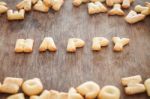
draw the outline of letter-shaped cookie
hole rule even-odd
[[[141,83],[142,81],[142,77],[139,75],[135,75],[137,76],[126,77],[122,78],[121,81],[122,85],[125,86],[129,83],[131,82],[136,83]]]
[[[124,12],[121,8],[121,5],[119,4],[114,4],[113,9],[108,12],[109,15],[118,15],[122,16],[126,14]]]
[[[76,88],[78,93],[80,93],[83,97],[84,95],[86,99],[95,99],[98,95],[100,91],[100,89],[99,85],[94,82],[90,81],[86,82],[82,84]]]
[[[86,3],[90,1],[88,0],[73,0],[73,5],[75,6],[79,6],[83,3]]]
[[[30,11],[32,6],[32,1],[30,0],[24,0],[22,1],[16,5],[17,9],[24,9],[26,11]]]
[[[52,4],[52,9],[56,11],[59,11],[62,6],[64,2],[64,0],[51,0]]]
[[[22,83],[23,83],[23,79],[21,78],[14,78],[8,77],[6,78],[5,78],[3,83],[0,88],[0,92],[5,93],[14,94],[18,92],[20,87],[21,87]]]
[[[103,37],[94,37],[93,39],[92,50],[96,51],[100,51],[101,50],[101,46],[102,47],[108,46],[109,42],[109,40]]]
[[[125,89],[125,93],[128,95],[132,95],[145,92],[146,90],[145,86],[143,84],[129,83]]]
[[[18,85],[20,88],[23,82],[23,79],[21,78],[17,78],[7,77],[5,78],[3,83],[7,84],[12,83]]]
[[[128,86],[126,87],[125,88],[125,92],[127,95],[131,95],[145,92],[146,89],[144,85],[139,83],[142,82],[142,79],[140,75],[138,75],[136,76],[122,78],[122,82],[121,80],[123,86]]]
[[[33,48],[33,43],[35,42],[31,39],[25,39],[27,40],[23,39],[19,39],[16,41],[15,52],[21,53],[19,52],[24,52],[29,53],[27,52],[32,52]]]
[[[148,79],[144,82],[144,86],[145,85],[148,96],[150,96],[150,78]]]
[[[25,99],[25,97],[23,93],[18,93],[13,95],[12,95],[6,98],[7,99]]]
[[[59,11],[62,6],[64,2],[64,0],[43,0],[44,3],[48,6],[52,8],[53,10],[58,11]]]
[[[45,37],[43,41],[40,46],[39,51],[41,51],[42,52],[47,50],[52,51],[56,51],[57,49],[55,44],[53,38],[49,37]]]
[[[128,44],[129,44],[130,39],[126,38],[114,37],[112,39],[115,45],[113,49],[115,51],[123,51],[123,47]]]
[[[80,48],[84,46],[85,44],[86,43],[82,40],[78,38],[71,38],[68,40],[67,51],[70,52],[75,52],[77,48]]]
[[[150,15],[150,7],[140,6],[142,5],[138,5],[136,6],[135,7],[135,11],[140,13],[144,15]]]
[[[49,91],[48,90],[44,90],[40,96],[31,96],[30,99],[52,99],[50,97],[51,95]]]
[[[74,88],[70,88],[68,94],[68,99],[85,99],[78,93],[77,92]]]
[[[33,9],[37,11],[44,12],[48,12],[49,11],[49,7],[41,0],[40,0],[34,5]]]
[[[88,12],[89,14],[93,14],[103,12],[107,12],[107,8],[100,2],[93,2],[95,3],[92,2],[90,3],[88,3]]]
[[[108,6],[114,6],[112,5],[116,4],[122,3],[122,0],[106,0],[107,7]]]
[[[10,20],[23,20],[24,19],[25,11],[26,10],[22,9],[18,11],[8,10],[7,13],[7,19]]]
[[[36,95],[42,92],[43,90],[43,86],[41,80],[37,78],[35,78],[33,79],[27,80],[23,83],[22,88],[23,91],[26,95],[31,96]]]
[[[120,91],[117,87],[109,85],[108,86],[104,86],[101,90],[99,94],[98,99],[120,99]]]
[[[138,22],[144,20],[145,16],[146,15],[141,14],[137,14],[135,11],[131,10],[125,18],[126,22],[127,22],[131,24],[133,24]]]
[[[0,14],[7,12],[8,8],[5,6],[8,5],[4,2],[0,2]]]

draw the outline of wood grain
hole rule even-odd
[[[109,16],[106,14],[99,14],[91,16],[87,14],[87,5],[83,5],[77,8],[72,6],[72,0],[66,0],[64,6],[59,12],[55,12],[51,10],[47,13],[41,13],[34,11],[27,13],[25,20],[21,21],[16,21],[12,22],[7,20],[5,14],[0,16],[0,65],[0,81],[2,82],[4,78],[8,76],[15,77],[21,77],[27,79],[37,77],[41,79],[44,85],[45,89],[52,89],[62,91],[67,91],[71,86],[75,87],[84,82],[90,80],[97,82],[102,88],[105,85],[115,85],[120,88],[122,94],[120,99],[149,99],[145,93],[131,96],[125,96],[123,88],[120,83],[120,79],[125,76],[142,75],[143,79],[144,80],[150,77],[150,52],[149,54],[150,46],[150,17],[148,17],[143,21],[139,23],[132,25],[127,24],[122,17],[114,16]],[[120,53],[116,53],[112,51],[113,43],[110,43],[109,47],[104,48],[99,52],[92,52],[91,50],[92,38],[96,36],[102,36],[107,37],[111,41],[112,36],[129,37],[131,40],[130,45],[125,47],[124,51]],[[29,54],[18,54],[14,53],[15,41],[19,38],[31,38],[35,40],[33,53]],[[83,49],[79,49],[76,53],[72,54],[66,52],[67,40],[71,37],[77,37],[81,38],[86,41],[86,45]],[[47,36],[52,36],[59,50],[55,53],[48,52],[42,53],[38,53],[38,48],[43,39]],[[10,8],[15,8],[14,6],[19,0],[3,0],[7,2]],[[135,6],[137,4],[144,4],[144,2],[149,0],[136,0],[136,2],[131,6]],[[0,94],[0,99],[4,99],[9,95]]]

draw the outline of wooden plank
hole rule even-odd
[[[87,14],[87,6],[83,5],[77,8],[72,6],[72,0],[66,0],[66,1],[63,7],[60,12],[49,11],[49,13],[41,13],[34,11],[27,13],[24,21],[18,21],[10,22],[6,20],[6,15],[2,15],[0,19],[0,52],[0,81],[2,82],[4,78],[9,76],[14,77],[21,77],[27,79],[37,77],[41,79],[44,85],[45,89],[52,89],[62,91],[67,91],[71,86],[75,87],[84,82],[90,80],[97,82],[102,88],[105,85],[115,85],[120,88],[122,94],[120,99],[148,99],[146,93],[142,94],[130,96],[126,96],[120,83],[120,79],[125,76],[142,75],[144,80],[150,77],[150,60],[150,56],[149,52],[150,46],[150,17],[148,17],[142,22],[132,25],[127,24],[123,18],[124,17],[111,16],[107,16],[107,14],[99,14],[91,16]],[[116,53],[112,51],[113,43],[110,43],[109,47],[104,48],[99,52],[92,52],[91,50],[92,38],[96,36],[102,36],[107,37],[111,41],[112,36],[129,37],[131,40],[130,45],[125,47],[124,51],[120,53]],[[14,53],[14,49],[15,43],[17,38],[32,38],[35,40],[34,47],[34,52],[30,54],[18,54]],[[39,53],[38,50],[39,45],[46,36],[50,36],[53,37],[59,50],[55,53]],[[71,37],[77,37],[81,38],[86,41],[86,45],[83,49],[79,49],[75,54],[70,54],[66,52],[67,40]],[[11,8],[15,8],[14,6],[19,0],[5,0]],[[137,4],[143,4],[145,0],[136,0],[133,6]],[[1,99],[5,99],[7,95],[1,94],[0,97]]]

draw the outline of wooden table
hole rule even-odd
[[[120,88],[121,92],[121,99],[149,99],[145,93],[131,96],[126,96],[124,93],[124,89],[120,83],[122,77],[137,75],[138,74],[142,76],[144,81],[145,80],[150,77],[150,17],[148,17],[143,21],[134,25],[130,25],[124,21],[124,17],[113,16],[109,16],[106,14],[99,14],[90,16],[87,12],[87,6],[83,5],[77,8],[72,6],[72,0],[66,0],[66,1],[61,11],[57,12],[50,10],[49,13],[42,13],[34,11],[27,13],[25,20],[21,21],[17,21],[11,22],[6,20],[6,13],[0,17],[0,56],[0,81],[2,82],[4,78],[9,76],[14,77],[21,77],[25,79],[30,79],[36,77],[40,78],[44,85],[45,89],[52,89],[60,91],[67,91],[71,86],[75,87],[84,82],[91,80],[96,82],[102,87],[105,85],[114,85]],[[113,44],[111,41],[110,43],[108,47],[104,48],[99,52],[95,52],[91,51],[92,38],[96,36],[102,36],[107,37],[110,41],[113,36],[128,37],[131,39],[130,45],[125,47],[123,52],[119,53],[112,52]],[[14,49],[15,43],[17,38],[31,38],[35,40],[33,53],[27,54],[15,54]],[[81,38],[86,41],[86,46],[82,49],[78,49],[77,53],[71,54],[66,52],[67,40],[72,37],[77,37]],[[40,53],[38,51],[38,49],[42,40],[47,36],[52,36],[59,50],[55,53],[50,52]],[[16,3],[21,0],[3,0],[8,3],[9,7],[14,8]],[[134,6],[137,4],[144,4],[144,2],[149,0],[137,0],[133,5]],[[5,99],[7,95],[1,94],[0,99]]]

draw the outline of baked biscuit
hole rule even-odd
[[[8,5],[4,2],[0,2],[0,14],[2,14],[6,12],[7,12],[8,8],[6,6]]]
[[[37,0],[39,1],[34,5],[33,9],[40,12],[48,12],[49,11],[49,7],[41,0]]]
[[[99,85],[94,82],[90,81],[86,82],[80,85],[76,88],[77,92],[79,93],[87,99],[95,99],[98,95],[100,91],[100,89]]]
[[[96,51],[100,51],[101,50],[101,46],[102,47],[108,46],[109,42],[109,40],[103,37],[94,37],[93,39],[92,50]]]
[[[47,50],[52,51],[53,51],[53,52],[57,50],[56,46],[54,42],[53,38],[49,37],[45,37],[43,41],[40,46],[39,51],[42,52]]]
[[[68,40],[67,51],[70,52],[75,52],[77,48],[80,48],[84,46],[85,44],[85,43],[82,39],[76,38],[71,38]]]
[[[88,13],[90,14],[94,14],[102,12],[107,12],[107,8],[100,2],[93,2],[95,3],[92,2],[90,3],[88,3]]]
[[[123,47],[128,44],[129,44],[130,39],[126,38],[114,37],[112,39],[115,45],[113,49],[115,51],[119,51],[117,52],[122,51],[123,51]]]
[[[7,19],[10,20],[23,20],[25,16],[25,10],[24,9],[20,9],[19,11],[8,10],[7,13]]]
[[[26,95],[31,96],[40,94],[43,90],[43,86],[41,80],[37,78],[32,79],[28,80],[27,80],[23,83],[22,88],[23,91]]]
[[[120,99],[120,91],[117,87],[109,85],[105,86],[101,89],[101,90],[99,94],[98,99]]]
[[[26,11],[31,11],[32,7],[32,1],[30,0],[24,0],[22,1],[16,5],[17,9],[24,9]]]
[[[145,19],[145,15],[141,14],[137,14],[135,11],[131,10],[125,18],[126,22],[128,22],[128,23],[132,24],[136,23]]]
[[[121,5],[119,4],[114,4],[113,9],[108,12],[109,15],[117,15],[121,16],[125,15],[124,11],[121,9]]]

